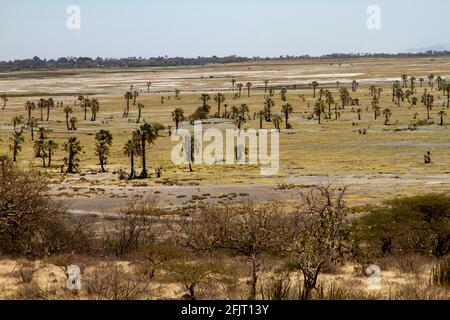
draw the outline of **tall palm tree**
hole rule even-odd
[[[279,131],[280,131],[281,116],[277,114],[273,114],[271,118],[275,128],[276,129]]]
[[[444,123],[444,117],[446,114],[447,113],[443,110],[441,110],[438,114],[440,117],[440,123],[439,123],[442,127]]]
[[[265,93],[267,93],[268,86],[269,82],[269,80],[264,80],[265,89]]]
[[[150,87],[152,84],[152,82],[148,81],[147,84],[147,93],[150,93]]]
[[[176,133],[178,133],[179,123],[185,119],[184,116],[184,110],[181,108],[176,108],[172,113],[172,118],[175,123],[176,131]]]
[[[225,95],[221,93],[217,93],[214,97],[214,101],[217,103],[217,107],[218,109],[217,114],[220,119],[221,116],[220,112],[221,110],[221,104],[226,100]]]
[[[10,139],[11,143],[10,149],[12,150],[13,156],[13,162],[16,162],[18,153],[22,150],[22,144],[24,141],[24,137],[22,131],[18,132],[16,132],[12,133],[12,137]]]
[[[49,121],[50,113],[50,111],[53,107],[54,109],[54,102],[53,98],[49,98],[46,103],[47,111],[46,121]]]
[[[248,93],[248,97],[250,97],[250,90],[252,86],[252,83],[251,82],[247,82],[246,85]]]
[[[142,154],[142,171],[139,177],[142,179],[148,178],[148,173],[146,163],[146,143],[153,144],[155,144],[154,143],[158,137],[158,133],[154,126],[146,122],[143,122],[145,123],[141,125],[139,130],[137,131],[140,137]]]
[[[445,85],[444,89],[446,93],[447,97],[447,108],[450,108],[450,83],[449,83]]]
[[[28,125],[30,130],[31,136],[31,140],[34,141],[34,129],[38,126],[37,121],[34,117],[32,117]]]
[[[38,101],[37,105],[40,110],[40,121],[43,121],[43,110],[46,106],[47,102],[47,100],[42,98]]]
[[[209,102],[211,98],[209,94],[203,93],[202,93],[199,99],[203,102],[203,110],[204,112],[208,112],[209,111],[208,100]]]
[[[106,172],[106,171],[104,167],[107,162],[107,157],[108,157],[111,145],[112,145],[113,139],[111,132],[108,130],[102,129],[96,133],[95,138],[96,142],[95,147],[95,154],[99,157],[99,161],[101,169],[101,172]]]
[[[67,130],[71,130],[71,127],[69,125],[69,114],[70,116],[73,112],[73,109],[71,107],[67,106],[64,109],[65,116],[66,122]]]
[[[6,107],[6,103],[8,102],[8,98],[7,98],[6,94],[2,94],[0,97],[3,101],[3,105],[2,109],[4,110]]]
[[[330,118],[331,116],[331,104],[334,104],[335,102],[331,92],[328,90],[327,90],[325,95],[326,95],[325,103],[328,105],[328,111]]]
[[[21,114],[20,116],[14,116],[12,119],[13,127],[14,131],[16,131],[16,127],[24,122],[24,118]]]
[[[243,88],[243,84],[241,83],[237,83],[236,86],[238,89],[238,98],[242,97],[241,96],[242,88]]]
[[[244,121],[245,119],[245,114],[248,114],[249,112],[249,108],[247,104],[241,104],[240,109],[239,107],[240,115],[241,116]]]
[[[384,125],[387,125],[389,121],[392,114],[391,110],[388,108],[387,108],[383,110],[383,114],[385,115],[385,120]]]
[[[293,108],[291,104],[289,103],[287,103],[282,106],[282,113],[284,114],[285,118],[285,126],[287,130],[290,126],[288,122],[289,114],[291,114],[293,112]]]
[[[262,110],[261,110],[256,114],[256,117],[260,118],[259,119],[259,128],[262,129],[263,129],[263,120],[265,117],[265,112]]]
[[[287,90],[284,86],[280,91],[280,93],[282,101],[284,101],[284,103],[287,99]]]
[[[59,146],[58,145],[55,141],[49,139],[46,145],[47,150],[48,154],[48,167],[51,167],[52,156],[54,151],[58,149]]]
[[[133,95],[131,91],[127,91],[124,95],[124,97],[126,101],[126,107],[123,114],[124,117],[128,117],[130,104],[130,101],[133,97]]]
[[[320,84],[316,81],[314,81],[310,83],[310,86],[314,87],[313,88],[313,98],[317,97],[316,96],[316,90],[319,85]]]
[[[36,154],[36,158],[41,158],[42,160],[43,168],[47,167],[46,166],[45,160],[47,157],[48,156],[46,150],[46,144],[45,140],[41,139],[40,139],[36,141],[34,145],[34,150]]]
[[[64,143],[63,147],[64,149],[67,153],[67,157],[64,158],[65,162],[67,166],[67,173],[75,173],[78,167],[79,161],[78,155],[82,152],[83,149],[77,137],[73,136],[68,138],[68,141]]]
[[[136,104],[136,100],[139,95],[138,91],[136,89],[133,93],[133,106],[137,105]]]
[[[401,77],[403,84],[402,88],[403,86],[403,88],[407,88],[407,82],[408,78],[407,74],[403,74]]]
[[[234,92],[235,88],[236,80],[234,79],[231,80],[232,85],[232,89]]]
[[[353,80],[352,83],[352,91],[355,92],[357,91],[357,88],[359,84],[358,83],[356,80]]]
[[[322,100],[320,100],[316,102],[314,106],[314,113],[318,118],[318,124],[321,124],[321,116],[324,112],[325,108],[324,103]]]
[[[134,131],[136,132],[133,132],[132,138],[127,141],[124,146],[123,150],[124,154],[130,157],[131,169],[130,176],[129,174],[129,179],[135,179],[137,175],[136,174],[134,167],[134,161],[135,157],[138,157],[142,155],[140,138],[140,134],[138,131]]]
[[[275,106],[275,102],[274,101],[271,97],[267,97],[265,101],[264,106],[265,118],[266,122],[270,122],[271,120],[271,109]]]
[[[100,107],[100,103],[99,103],[98,99],[92,99],[90,104],[91,112],[91,121],[96,121],[97,119],[97,115],[99,111]]]
[[[136,123],[140,123],[141,120],[142,110],[145,106],[143,105],[145,104],[140,103],[139,102],[137,106],[138,110],[138,117]]]
[[[31,120],[31,116],[32,112],[36,107],[35,103],[33,102],[27,101],[25,104],[25,109],[27,110],[28,118],[27,123],[29,124]]]
[[[69,130],[75,130],[73,131],[77,130],[76,128],[76,124],[78,121],[76,117],[71,117],[69,120],[69,121],[71,125],[71,129]]]

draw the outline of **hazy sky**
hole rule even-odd
[[[166,55],[195,57],[216,55],[269,56],[310,54],[315,55],[339,52],[399,52],[412,49],[440,45],[444,45],[450,49],[450,1],[442,0],[292,0],[98,0],[0,0],[0,60],[34,57],[51,58],[64,56],[117,57],[141,56],[145,57]],[[69,30],[66,26],[68,15],[65,9],[73,4],[81,8],[81,30]],[[381,30],[369,30],[366,25],[368,17],[366,10],[371,5],[378,5],[381,9]]]

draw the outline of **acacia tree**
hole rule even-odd
[[[344,231],[346,224],[346,219],[347,211],[343,202],[343,197],[346,191],[345,187],[336,193],[330,186],[318,186],[312,188],[307,192],[302,194],[302,204],[298,209],[298,223],[301,230],[296,237],[289,251],[291,252],[288,264],[290,269],[302,271],[303,277],[303,287],[301,298],[305,300],[310,298],[312,290],[316,288],[318,276],[326,264],[334,263],[341,257],[344,237]]]
[[[257,206],[253,204],[246,204],[231,206],[227,205],[203,207],[200,212],[189,220],[177,224],[174,229],[178,242],[182,245],[193,250],[199,254],[219,250],[226,250],[234,252],[247,258],[251,267],[249,299],[255,300],[257,295],[257,287],[264,253],[271,253],[276,254],[282,252],[293,238],[291,229],[294,224],[290,222],[288,215],[279,205],[272,203],[262,206]]]
[[[135,157],[138,157],[142,155],[141,145],[140,138],[138,131],[134,131],[136,132],[133,132],[132,138],[128,140],[125,144],[123,149],[123,153],[130,158],[131,171],[129,177],[130,180],[135,179],[137,175],[136,174],[134,167],[134,161]]]
[[[78,168],[79,164],[79,160],[78,156],[82,151],[83,150],[81,145],[77,137],[73,136],[68,138],[68,141],[64,143],[63,147],[66,152],[67,152],[67,156],[64,159],[65,163],[67,166],[67,173],[75,173]]]
[[[107,157],[108,157],[111,145],[112,145],[113,139],[111,132],[107,130],[103,129],[100,130],[100,131],[96,133],[95,138],[96,142],[95,147],[95,153],[99,158],[100,165],[101,169],[101,172],[106,172],[105,168],[104,167],[107,162]]]

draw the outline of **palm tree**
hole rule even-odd
[[[90,104],[91,112],[91,121],[96,121],[97,119],[97,115],[99,111],[100,105],[98,100],[96,99],[92,99]]]
[[[357,81],[355,80],[353,80],[352,83],[352,91],[355,92],[356,92],[358,85],[359,85]]]
[[[54,102],[53,98],[49,98],[46,103],[47,111],[46,121],[49,121],[50,113],[50,109],[54,108]]]
[[[10,140],[12,144],[10,147],[11,151],[12,149],[13,157],[13,162],[16,162],[18,153],[22,150],[22,144],[24,141],[24,139],[22,131],[18,132],[14,132],[11,137]]]
[[[432,86],[434,77],[435,77],[434,74],[431,74],[427,76],[427,77],[429,81],[429,85],[430,87]]]
[[[269,82],[269,80],[264,80],[265,89],[265,93],[267,93],[268,86]]]
[[[145,107],[142,103],[138,103],[137,107],[138,109],[138,117],[136,123],[140,123],[142,113],[142,109]]]
[[[176,108],[172,113],[172,118],[175,123],[176,131],[176,133],[178,133],[179,123],[182,121],[184,121],[184,110],[181,108]]]
[[[388,108],[387,108],[383,110],[383,114],[385,115],[385,120],[384,125],[387,125],[389,121],[392,114],[391,110]]]
[[[20,116],[14,116],[12,119],[13,127],[14,131],[16,131],[16,127],[24,122],[24,118],[21,114]]]
[[[293,112],[293,108],[291,104],[287,103],[282,106],[282,113],[284,114],[285,118],[285,126],[287,130],[290,126],[288,122],[289,113],[290,114]]]
[[[271,97],[267,97],[265,103],[264,102],[265,120],[268,122],[272,121],[271,120],[271,108],[275,106],[275,102],[274,101]]]
[[[316,90],[319,85],[320,84],[316,81],[314,81],[310,83],[310,86],[314,87],[313,88],[313,98],[317,97],[316,96]]]
[[[320,100],[316,102],[314,106],[314,113],[318,118],[318,124],[321,124],[321,118],[322,112],[323,114],[325,109],[324,102],[321,100]]]
[[[449,83],[445,85],[444,89],[446,93],[447,97],[447,108],[449,108],[450,106],[450,83]]]
[[[241,96],[241,92],[243,87],[243,84],[241,83],[237,83],[236,86],[238,89],[238,98],[242,97]]]
[[[424,78],[420,78],[419,80],[421,85],[422,88],[423,86]]]
[[[46,145],[46,146],[48,153],[48,167],[51,167],[52,156],[54,151],[58,149],[58,144],[54,141],[49,139]]]
[[[157,138],[158,137],[158,133],[156,129],[150,124],[146,122],[140,126],[140,129],[136,132],[139,134],[141,143],[142,157],[142,171],[139,177],[142,179],[148,178],[148,174],[146,164],[146,143],[153,144]]]
[[[46,165],[45,160],[47,157],[46,148],[46,144],[45,140],[41,139],[39,140],[37,140],[34,145],[34,150],[36,154],[36,158],[41,158],[42,160],[43,166],[45,169]]]
[[[272,117],[272,121],[274,125],[275,129],[277,129],[279,132],[280,130],[281,116],[277,114],[273,114]]]
[[[248,115],[249,111],[249,108],[247,104],[241,104],[240,108],[239,109],[240,114],[243,120],[244,119],[245,121],[245,116],[246,112]]]
[[[356,110],[358,116],[358,120],[361,120],[361,116],[362,110],[363,109],[359,108]]]
[[[6,103],[8,102],[8,98],[7,98],[6,94],[2,94],[0,97],[3,101],[3,105],[2,109],[3,111],[6,107]]]
[[[133,106],[137,105],[136,104],[136,100],[139,95],[138,91],[136,89],[133,93]]]
[[[252,83],[251,82],[247,82],[246,85],[248,93],[248,97],[250,97],[250,90],[252,86]]]
[[[265,116],[265,112],[262,110],[260,111],[256,114],[256,117],[260,118],[259,119],[259,128],[262,129],[263,129],[263,120]]]
[[[112,144],[113,138],[111,132],[107,130],[103,129],[100,130],[100,131],[96,133],[95,138],[96,142],[95,147],[95,153],[99,158],[100,165],[101,169],[101,172],[106,172],[104,166],[107,162],[107,156],[109,155],[109,151]]]
[[[284,86],[280,91],[280,95],[283,102],[284,100],[284,103],[287,99],[287,90]]]
[[[136,132],[133,132],[132,138],[127,141],[123,149],[124,154],[130,157],[131,168],[131,172],[129,176],[129,180],[137,178],[136,177],[136,173],[134,169],[134,158],[142,155],[141,148],[140,137],[140,133],[137,132],[139,131],[134,131]]]
[[[67,142],[65,142],[63,146],[65,151],[67,152],[67,157],[64,158],[65,162],[67,166],[67,173],[75,173],[78,167],[79,160],[78,156],[82,151],[82,147],[77,137],[73,136],[69,137]]]
[[[38,102],[37,104],[40,110],[40,121],[43,121],[43,110],[46,106],[47,102],[47,100],[43,99],[42,97]]]
[[[86,120],[87,116],[86,118],[87,110],[87,98],[82,95],[79,95],[77,99],[80,103],[81,108],[84,109],[84,113],[85,115],[84,119]]]
[[[148,83],[147,81],[147,92],[150,93],[150,87],[152,84],[153,83],[149,81]]]
[[[403,74],[401,77],[401,78],[403,82],[403,88],[407,88],[407,82],[408,78],[407,74]]]
[[[182,99],[181,98],[180,93],[182,92],[178,89],[175,89],[174,91],[175,95],[175,99],[178,100]]]
[[[32,117],[28,125],[30,130],[31,136],[31,140],[34,141],[34,130],[37,126],[37,120],[33,117]]]
[[[217,104],[217,108],[218,108],[217,114],[219,118],[221,117],[220,113],[221,105],[226,99],[224,94],[220,93],[218,93],[214,96],[214,100]]]
[[[27,101],[25,104],[25,109],[27,110],[28,118],[27,123],[29,124],[31,120],[31,115],[32,111],[36,108],[36,106],[34,102]]]
[[[328,106],[328,111],[330,118],[331,116],[331,104],[334,104],[335,102],[331,92],[328,89],[326,92],[326,97],[325,102]]]
[[[78,121],[76,117],[71,117],[69,121],[71,125],[71,129],[69,130],[75,130],[73,131],[77,130],[76,128],[76,124]]]
[[[131,91],[127,91],[124,95],[124,97],[126,100],[126,109],[124,110],[123,117],[128,117],[130,104],[130,101],[133,97],[133,95]]]
[[[71,130],[70,126],[69,125],[69,115],[73,113],[73,111],[71,107],[67,106],[64,109],[65,116],[66,122],[67,130]]]
[[[443,117],[446,115],[446,112],[443,110],[442,110],[438,113],[440,117],[440,123],[439,123],[442,127],[444,123]]]
[[[203,110],[204,112],[208,112],[209,111],[208,100],[209,102],[211,98],[209,94],[204,93],[202,94],[201,95],[199,99],[203,102]]]
[[[232,89],[234,92],[235,88],[236,80],[234,79],[231,80],[232,85]]]

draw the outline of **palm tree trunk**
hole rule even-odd
[[[144,179],[148,177],[148,175],[146,167],[146,159],[145,148],[146,142],[145,144],[145,139],[142,138],[141,140],[142,148],[142,171],[140,177],[140,178]]]
[[[52,149],[49,149],[48,165],[49,169],[51,165],[52,155]]]

